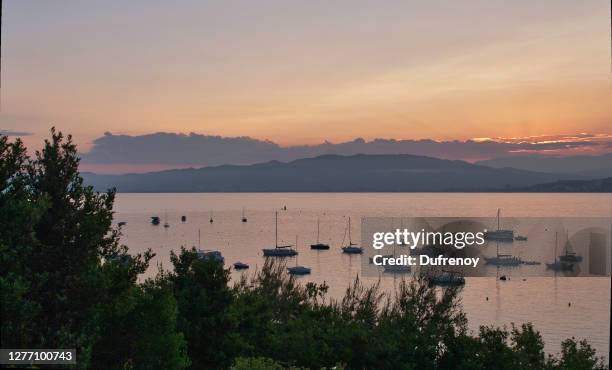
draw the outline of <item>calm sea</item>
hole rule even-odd
[[[450,217],[494,217],[499,207],[507,217],[609,217],[612,213],[612,195],[600,194],[395,193],[261,193],[128,194],[117,195],[115,221],[124,223],[122,240],[134,254],[150,248],[157,254],[148,275],[155,274],[157,262],[170,269],[169,252],[184,247],[198,246],[198,233],[200,248],[221,250],[228,266],[237,261],[248,263],[252,271],[263,264],[261,249],[274,246],[274,213],[279,210],[278,223],[279,244],[295,244],[297,234],[300,265],[312,267],[312,274],[298,279],[303,281],[328,282],[331,297],[340,297],[361,269],[360,257],[340,253],[348,217],[352,218],[352,233],[354,241],[359,242],[361,216],[378,217],[439,216]],[[587,338],[600,355],[608,356],[611,287],[609,278],[541,278],[501,280],[493,278],[468,278],[462,293],[462,305],[468,316],[470,328],[476,331],[480,325],[508,326],[512,323],[532,322],[545,338],[547,352],[557,353],[562,340],[569,337]],[[332,245],[329,251],[311,251],[308,246],[317,240],[317,219],[320,219],[320,241]],[[383,289],[391,290],[398,282],[398,277],[382,275]],[[149,217],[157,215],[171,227],[151,226]],[[295,258],[287,260],[288,266],[296,263]],[[236,279],[242,273],[233,271],[232,277]],[[243,211],[248,222],[241,222]],[[367,284],[376,278],[364,278]],[[180,222],[184,214],[187,222]]]

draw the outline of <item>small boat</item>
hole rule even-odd
[[[451,271],[443,271],[442,274],[434,275],[427,278],[428,282],[433,285],[450,286],[456,286],[465,284],[465,280],[463,276],[459,272]]]
[[[319,234],[320,236],[320,220],[321,219],[317,218],[317,240],[316,244],[311,244],[311,249],[318,250],[329,250],[330,248],[330,246],[329,245],[324,243],[320,243]]]
[[[520,258],[505,254],[499,254],[499,243],[497,243],[497,249],[495,257],[486,257],[484,258],[487,264],[499,266],[519,266],[522,262]]]
[[[485,257],[485,260],[487,264],[495,265],[500,266],[517,266],[521,264],[521,262],[520,258],[510,255],[502,254],[498,254],[494,257]]]
[[[546,263],[546,268],[555,271],[573,271],[574,265],[574,264],[566,262],[558,261],[557,261],[550,263]]]
[[[121,227],[126,225],[126,222],[124,221],[120,221],[119,223],[118,221],[118,226]]]
[[[292,275],[306,275],[311,273],[311,269],[303,266],[296,266],[294,267],[289,267],[288,269],[288,273]]]
[[[570,262],[566,261],[562,261],[558,255],[557,257],[557,246],[558,242],[557,233],[555,233],[555,261],[551,263],[546,263],[546,268],[555,271],[572,271],[574,267],[574,264]],[[567,256],[567,252],[566,250],[566,254]]]
[[[210,215],[209,223],[211,223],[211,225],[214,221],[213,217],[213,213],[211,210]]]
[[[247,219],[245,215],[245,211],[244,206],[242,210],[242,215],[241,222],[246,223],[247,221]]]
[[[198,249],[197,252],[198,257],[204,259],[210,259],[220,263],[224,263],[224,258],[221,253],[220,251],[212,250],[202,250]]]
[[[505,281],[509,280],[507,276],[506,275],[502,275],[499,279],[499,280],[504,281]]]
[[[298,256],[300,255],[296,255],[296,266],[287,268],[289,274],[294,275],[306,275],[311,273],[311,269],[307,267],[298,265]],[[295,245],[296,247],[296,251],[297,253],[298,245],[298,239],[296,234],[296,241]]]
[[[297,255],[299,253],[294,249],[293,249],[291,245],[279,246],[278,243],[278,211],[275,214],[275,248],[262,249],[264,256],[269,257],[289,257]]]
[[[560,256],[558,256],[558,258],[561,262],[574,263],[578,263],[582,261],[582,256],[577,255],[575,252],[570,252],[571,243],[570,243],[569,239],[569,235],[567,233],[566,239],[565,250],[565,254]]]
[[[206,250],[200,249],[201,247],[201,238],[200,229],[198,229],[198,247],[196,251],[198,257],[204,259],[211,259],[217,262],[224,263],[224,258],[221,253],[220,251],[212,250]]]
[[[236,270],[241,270],[250,268],[249,267],[249,265],[245,263],[241,262],[235,262],[233,265]]]
[[[347,227],[348,231],[349,243],[348,245],[341,248],[343,253],[350,254],[361,254],[363,253],[363,249],[352,242],[351,237],[351,220],[349,216]]]
[[[165,213],[164,221],[165,219],[164,226],[163,224],[164,228],[169,228],[170,226],[168,222],[167,221],[168,219],[167,214],[167,210]]]
[[[151,219],[151,223],[152,225],[156,225],[156,226],[160,224],[160,217],[156,216],[152,216]]]
[[[517,241],[527,241],[529,237],[521,235],[516,235],[514,239]]]
[[[502,229],[500,227],[500,209],[498,209],[497,214],[497,230],[489,231],[484,232],[484,239],[487,240],[499,241],[506,242],[510,242],[514,241],[514,230]]]
[[[181,222],[186,222],[187,219],[185,215],[181,216]]]

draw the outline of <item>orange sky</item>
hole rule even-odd
[[[101,2],[89,7],[76,0],[52,4],[35,1],[4,2],[2,44],[2,105],[0,129],[26,131],[35,134],[27,140],[39,140],[52,124],[74,136],[83,149],[104,132],[139,134],[158,131],[191,132],[228,136],[250,136],[287,145],[350,140],[356,137],[412,139],[466,139],[476,137],[504,137],[576,133],[612,133],[612,83],[610,74],[609,1],[545,1],[527,2],[471,0],[467,1],[392,1],[286,2],[282,1],[182,2]]]

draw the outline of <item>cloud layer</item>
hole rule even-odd
[[[535,153],[561,155],[584,154],[601,154],[611,151],[612,135],[590,134],[543,136],[523,138],[481,138],[463,141],[408,140],[378,139],[367,141],[359,138],[348,142],[334,143],[326,142],[316,145],[307,145],[283,147],[273,142],[245,137],[225,137],[196,134],[156,133],[136,136],[107,134],[95,140],[91,151],[82,154],[82,161],[86,170],[103,173],[140,172],[173,168],[198,167],[231,164],[251,164],[273,160],[286,161],[328,154],[350,155],[357,154],[413,154],[448,159],[457,159],[474,161],[492,158]]]

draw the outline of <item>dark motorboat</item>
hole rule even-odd
[[[329,245],[324,243],[320,243],[319,237],[320,231],[320,220],[321,219],[317,218],[317,241],[316,243],[311,245],[311,249],[316,250],[329,250],[330,248],[330,246]]]
[[[507,242],[514,242],[514,230],[502,229],[500,227],[500,209],[498,209],[497,214],[497,230],[489,231],[484,232],[484,239],[487,240]]]
[[[262,249],[263,255],[267,257],[289,257],[297,255],[299,253],[294,249],[293,249],[291,245],[279,246],[278,243],[278,211],[275,214],[275,247],[273,248]]]
[[[317,244],[313,244],[309,247],[314,250],[329,250],[330,248],[331,247],[327,244],[321,243],[315,243]]]
[[[296,267],[291,267],[287,268],[289,274],[294,275],[306,275],[311,273],[311,269],[303,266],[294,266]]]
[[[250,268],[249,267],[249,265],[245,263],[241,262],[237,262],[233,265],[236,270],[241,270]]]
[[[152,225],[156,225],[156,226],[160,224],[160,217],[156,216],[152,216],[151,219],[151,223]]]
[[[181,216],[181,222],[186,222],[187,219],[185,215]]]

